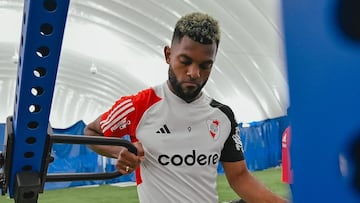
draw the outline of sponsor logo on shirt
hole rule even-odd
[[[111,127],[111,130],[112,132],[119,128],[121,130],[127,128],[125,127],[131,124],[130,120],[127,120],[127,117],[124,118],[118,122],[118,123]]]
[[[103,132],[105,132],[109,130],[109,128],[112,132],[117,129],[121,126],[126,127],[125,123],[128,124],[126,120],[127,115],[134,111],[136,107],[134,107],[131,99],[127,99],[116,105],[116,107],[112,109],[104,120],[100,121],[100,124]]]
[[[239,127],[236,127],[235,132],[232,136],[233,141],[234,139],[236,149],[239,151],[241,151],[239,150],[243,151],[242,144],[240,137],[240,132]]]
[[[216,153],[212,154],[198,154],[197,150],[192,150],[192,152],[188,154],[183,155],[181,154],[177,154],[169,155],[165,154],[159,155],[158,160],[160,164],[165,166],[169,165],[180,166],[184,165],[188,166],[199,165],[203,166],[206,165],[215,165],[218,163],[220,155]]]
[[[170,130],[169,129],[165,123],[160,129],[155,132],[158,134],[167,134],[165,135],[170,134],[171,134]]]

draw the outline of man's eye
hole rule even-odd
[[[204,70],[206,70],[211,69],[213,64],[211,63],[206,63],[208,64],[204,64],[200,65],[200,68]]]
[[[183,64],[185,65],[189,65],[193,62],[189,61],[179,61]]]

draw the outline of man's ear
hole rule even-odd
[[[164,54],[165,60],[167,64],[170,64],[170,58],[171,48],[169,46],[165,46],[164,49]]]

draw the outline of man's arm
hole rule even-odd
[[[281,197],[271,191],[251,174],[247,169],[245,161],[229,162],[222,162],[226,177],[231,187],[238,195],[249,203],[287,203],[288,201]]]
[[[109,157],[112,158],[117,158],[120,151],[120,150],[125,147],[117,146],[97,145],[88,145],[89,149],[90,148],[97,153],[103,156]],[[104,136],[101,129],[100,125],[100,121],[101,117],[98,117],[97,119],[87,125],[84,130],[84,134],[90,136]]]
[[[138,151],[138,156],[128,151],[129,150],[125,147],[120,146],[98,145],[88,145],[88,147],[100,155],[108,157],[117,159],[116,167],[120,173],[125,174],[130,172],[136,169],[136,168],[143,158],[144,154],[144,152],[142,146],[140,143],[133,143],[137,149]],[[84,135],[91,136],[104,136],[101,129],[100,124],[101,116],[95,120],[87,125],[84,130]]]

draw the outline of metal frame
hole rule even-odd
[[[116,171],[108,173],[89,173],[47,174],[48,165],[55,159],[51,156],[52,143],[112,145],[127,147],[132,152],[136,154],[136,149],[129,141],[113,138],[86,136],[60,135],[53,135],[49,123],[49,118],[53,96],[67,15],[69,4],[69,0],[28,0],[24,2],[22,30],[20,41],[18,70],[14,112],[13,116],[7,118],[4,144],[6,145],[4,152],[0,153],[0,176],[0,188],[3,196],[9,191],[9,196],[19,203],[36,203],[38,199],[38,195],[43,192],[45,182],[85,180],[98,180],[114,178],[123,175]]]

